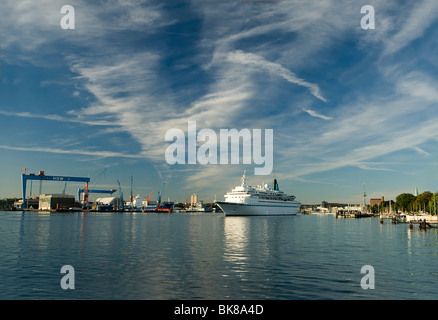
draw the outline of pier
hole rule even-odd
[[[383,224],[385,220],[390,220],[392,224],[401,224],[399,223],[409,224],[409,226],[412,230],[414,227],[414,225],[418,225],[420,229],[435,228],[438,226],[437,221],[437,215],[415,214],[399,214],[394,213],[390,214],[380,214],[380,223]]]
[[[369,213],[356,210],[352,211],[350,210],[338,210],[336,213],[336,218],[362,218],[375,216],[371,213]]]

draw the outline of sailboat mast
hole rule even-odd
[[[365,182],[363,185],[363,211],[365,211],[366,205],[366,195],[367,197],[365,190]]]

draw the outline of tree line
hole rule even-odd
[[[397,196],[395,202],[391,200],[382,202],[379,206],[375,205],[369,209],[373,212],[382,212],[389,211],[390,204],[393,212],[422,212],[432,214],[436,214],[437,210],[437,193],[433,193],[429,191],[426,191],[416,196],[410,193],[403,193]]]
[[[7,199],[0,199],[0,210],[9,210],[13,209],[14,204],[17,200],[18,202],[18,198],[9,198]]]

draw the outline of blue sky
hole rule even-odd
[[[92,187],[114,188],[120,179],[125,197],[130,191],[130,179],[133,175],[134,195],[147,196],[153,189],[155,194],[167,179],[164,197],[183,202],[194,192],[203,200],[223,199],[223,194],[238,183],[245,168],[252,184],[269,183],[276,177],[283,192],[295,194],[303,203],[334,202],[361,202],[364,182],[369,197],[393,198],[403,192],[438,190],[438,104],[438,1],[320,1],[199,1],[171,1],[111,0],[107,1],[3,0],[0,15],[0,152],[1,158],[0,197],[21,196],[20,175],[24,166],[31,172],[44,170],[46,174],[90,177]],[[274,170],[269,176],[252,176],[254,165],[170,165],[165,162],[166,132],[174,127],[186,131],[188,121],[196,121],[197,129],[274,129]],[[71,4],[75,10],[75,30],[61,29],[61,6]],[[370,4],[375,8],[375,30],[361,28],[361,7]],[[56,183],[44,183],[42,192],[60,192],[64,186]],[[67,193],[75,194],[79,184],[67,185]]]

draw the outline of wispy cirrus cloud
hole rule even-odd
[[[251,66],[257,69],[260,69],[266,71],[271,74],[276,75],[283,78],[290,83],[305,87],[309,90],[311,94],[321,101],[328,102],[322,95],[319,86],[316,84],[308,82],[298,77],[291,71],[285,68],[279,64],[268,61],[262,57],[255,54],[250,53],[246,53],[240,50],[238,50],[229,53],[227,57],[229,61]]]
[[[8,61],[31,63],[45,63],[42,58],[46,55],[59,53],[63,50],[56,44],[64,41],[83,48],[87,48],[86,53],[97,44],[101,49],[112,50],[119,45],[113,42],[111,46],[107,41],[108,37],[118,32],[124,32],[128,31],[152,33],[158,29],[175,23],[176,19],[167,17],[162,9],[163,4],[141,0],[129,0],[125,1],[115,0],[106,1],[105,6],[84,0],[74,1],[76,30],[64,30],[59,26],[63,14],[59,11],[64,4],[54,0],[42,0],[37,3],[31,0],[25,0],[18,2],[11,0],[3,0],[0,15],[0,25],[4,31],[1,37],[3,53],[2,58]],[[40,50],[38,54],[34,54],[36,49]]]
[[[170,99],[160,99],[159,95],[152,93],[167,90],[165,86],[161,86],[158,74],[159,56],[148,52],[137,53],[112,55],[103,60],[85,59],[80,58],[71,60],[72,69],[77,73],[84,84],[84,88],[95,97],[96,101],[81,109],[78,113],[86,116],[97,117],[111,117],[113,124],[131,135],[132,139],[140,143],[142,151],[146,152],[150,158],[161,158],[163,146],[162,142],[164,135],[161,125],[165,116],[171,113],[173,104]]]
[[[427,48],[436,48],[436,38],[424,39],[436,24],[438,8],[433,2],[406,2],[402,4],[379,0],[373,1],[377,12],[376,30],[366,31],[360,28],[360,6],[356,2],[331,0],[324,1],[212,2],[187,1],[184,6],[173,7],[170,3],[136,0],[111,0],[103,7],[95,3],[80,0],[73,4],[77,10],[76,30],[64,31],[59,26],[61,5],[56,0],[29,1],[5,0],[0,13],[2,56],[6,64],[37,65],[42,68],[33,75],[56,73],[53,61],[63,66],[64,83],[73,86],[64,109],[37,110],[29,100],[13,111],[14,103],[1,103],[3,118],[18,117],[22,120],[43,119],[61,123],[43,138],[53,139],[70,134],[76,138],[74,148],[17,147],[5,141],[1,149],[66,154],[72,151],[81,155],[105,158],[114,157],[152,160],[157,169],[164,162],[165,132],[173,127],[185,130],[188,120],[196,120],[199,128],[240,128],[244,127],[275,128],[275,172],[303,183],[325,181],[311,175],[351,166],[364,170],[385,173],[394,169],[385,164],[386,157],[396,152],[410,152],[419,157],[431,157],[435,154],[428,144],[436,138],[437,100],[436,62],[430,54],[433,50],[423,50],[419,43],[427,43]],[[238,169],[217,166],[165,168],[169,174],[178,174],[183,183],[206,187],[212,178],[227,184],[231,174],[238,174]],[[61,79],[48,76],[40,80],[38,90],[58,94]],[[393,53],[404,52],[405,47],[418,52],[419,56],[403,57]],[[120,146],[130,145],[123,152],[118,152]],[[425,63],[418,57],[429,58]],[[2,92],[2,100],[9,95]],[[77,137],[79,125],[82,135]],[[88,144],[96,142],[94,149]],[[317,104],[324,103],[324,109]]]
[[[401,16],[401,20],[394,24],[396,28],[396,32],[393,36],[388,34],[384,39],[385,45],[383,53],[384,56],[393,54],[409,45],[411,42],[424,36],[427,29],[435,22],[438,17],[438,3],[435,1],[423,1],[421,2],[417,2],[411,7],[407,9],[408,15]]]
[[[0,145],[0,149],[19,151],[33,152],[52,153],[58,154],[77,155],[81,155],[99,157],[106,158],[110,157],[125,158],[138,159],[145,158],[145,155],[126,154],[126,153],[106,151],[91,150],[77,149],[64,149],[56,148],[34,147],[18,147],[14,146]]]
[[[416,145],[415,145],[410,148],[417,152],[421,155],[427,156],[428,157],[432,155],[428,152],[424,150]]]
[[[304,177],[310,175],[346,167],[356,167],[364,170],[385,171],[396,171],[389,162],[386,166],[380,161],[378,166],[372,164],[372,159],[381,159],[394,153],[404,151],[410,153],[414,152],[423,157],[430,157],[431,153],[421,147],[424,144],[438,139],[438,124],[436,120],[437,114],[434,108],[434,104],[415,95],[398,95],[387,101],[377,98],[364,104],[342,106],[338,107],[336,125],[322,125],[314,128],[315,135],[307,135],[302,137],[300,143],[295,143],[276,151],[281,159],[293,159],[302,165],[289,169],[288,177],[293,178]],[[415,124],[407,124],[412,117],[416,118]],[[279,163],[284,163],[280,159]]]
[[[326,116],[319,113],[313,110],[309,109],[302,108],[304,109],[302,110],[310,115],[310,116],[323,119],[326,120],[331,120],[334,118],[332,117]]]
[[[93,120],[81,118],[61,116],[56,114],[42,114],[27,112],[16,112],[6,111],[0,110],[0,115],[9,116],[28,118],[42,119],[54,121],[73,123],[85,125],[98,126],[113,126],[114,124],[113,122],[102,120]]]

